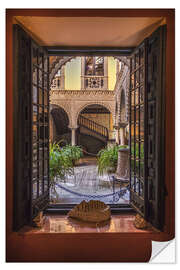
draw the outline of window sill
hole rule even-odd
[[[26,226],[17,233],[21,235],[44,234],[77,234],[75,233],[82,234],[102,234],[100,233],[107,234],[121,234],[132,233],[135,237],[138,234],[142,236],[146,236],[146,238],[148,234],[150,237],[155,233],[160,233],[151,226],[149,226],[146,230],[142,230],[135,228],[133,224],[134,218],[134,214],[126,214],[112,215],[110,221],[101,224],[93,223],[88,223],[69,218],[65,215],[58,215],[52,214],[54,215],[45,215],[45,219],[44,224],[42,228],[34,228]]]

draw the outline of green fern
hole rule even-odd
[[[67,175],[71,175],[75,172],[73,170],[75,161],[77,161],[83,154],[82,150],[79,146],[75,146],[67,145],[63,147],[59,147],[59,143],[50,143],[49,167],[50,169],[50,185],[53,186],[55,185],[56,181],[58,181],[58,179],[65,180],[65,176]]]

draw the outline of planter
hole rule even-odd
[[[122,148],[118,150],[118,163],[116,172],[115,177],[119,180],[125,181],[129,181],[129,148]]]

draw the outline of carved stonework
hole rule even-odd
[[[69,124],[71,127],[72,123],[72,117],[71,108],[71,104],[68,102],[61,102],[57,100],[53,100],[53,102],[51,102],[50,109],[50,113],[52,109],[55,108],[61,107],[67,114],[69,119]]]
[[[129,181],[129,148],[123,148],[118,151],[118,163],[117,167],[116,176],[119,180],[125,181]]]
[[[113,125],[118,126],[120,122],[127,122],[129,115],[128,97],[129,79],[129,61],[128,57],[119,57],[114,57],[121,62],[121,69],[117,71],[116,83],[115,86],[114,91],[109,91],[106,83],[108,71],[107,69],[107,65],[104,66],[104,76],[86,75],[84,67],[85,63],[82,56],[81,71],[81,90],[52,90],[51,88],[50,95],[50,103],[55,104],[63,108],[67,113],[69,118],[70,126],[77,126],[78,117],[81,111],[87,106],[94,104],[101,105],[107,108],[111,112],[113,120]],[[51,82],[58,70],[57,68],[61,68],[67,62],[74,58],[74,56],[70,57],[55,57],[50,66]],[[122,103],[121,101],[123,95],[124,104],[122,109]],[[119,137],[122,137],[122,132],[119,132]],[[125,140],[121,140],[121,144],[126,141]],[[104,59],[105,63],[107,61],[106,56]],[[103,82],[100,81],[103,79]]]
[[[42,228],[44,224],[45,218],[43,215],[43,212],[42,211],[40,212],[39,213],[33,220],[33,226],[35,227]]]
[[[146,229],[148,224],[147,223],[143,217],[141,217],[138,213],[135,217],[134,223],[133,223],[136,228],[139,229]]]
[[[127,121],[128,120],[129,112],[128,99],[129,99],[128,95],[129,91],[128,92],[129,86],[129,66],[126,64],[124,64],[119,73],[117,77],[117,79],[114,91],[115,93],[115,100],[117,105],[115,119],[116,126],[123,118],[123,121]],[[124,92],[124,108],[122,111],[122,92]]]
[[[101,105],[105,107],[111,112],[113,118],[114,120],[115,114],[115,106],[114,91],[102,90],[51,90],[50,93],[50,102],[51,104],[55,104],[63,108],[67,113],[69,117],[69,121],[72,126],[77,126],[77,123],[78,117],[81,111],[87,106],[95,104]]]
[[[110,207],[103,202],[96,200],[92,200],[88,202],[84,201],[77,205],[68,213],[68,217],[70,217],[78,219],[83,221],[92,222],[102,222],[110,219],[111,218],[111,214]]]
[[[87,77],[86,75],[85,80],[85,84],[87,88],[94,89],[103,89],[104,87],[104,77]]]
[[[72,59],[76,57],[71,57],[67,56],[63,57],[61,56],[59,56],[55,58],[52,62],[52,64],[50,60],[50,69],[49,67],[50,74],[49,78],[50,84],[50,86],[54,78],[57,73],[62,67],[63,66],[68,62],[72,60]]]

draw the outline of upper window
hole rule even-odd
[[[85,63],[85,75],[90,75],[103,76],[104,74],[104,57],[98,57],[100,56],[94,57],[88,56],[84,59],[86,60]]]

